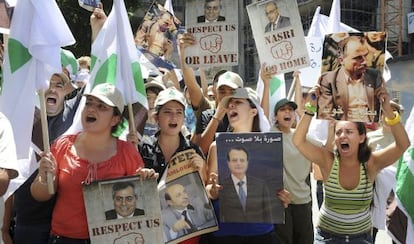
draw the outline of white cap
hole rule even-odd
[[[243,81],[239,75],[238,74],[231,71],[228,71],[219,76],[217,86],[217,88],[221,88],[219,87],[225,85],[234,89],[243,87]]]
[[[156,112],[159,112],[156,110],[160,108],[159,107],[165,104],[170,101],[175,101],[181,104],[185,107],[186,105],[186,101],[184,96],[183,93],[172,87],[164,90],[159,93],[156,99],[155,103],[154,107],[155,105]]]
[[[114,85],[107,83],[103,83],[95,86],[91,92],[89,93],[84,94],[84,96],[92,96],[97,98],[106,104],[110,106],[118,108],[121,113],[123,112],[124,108],[124,102],[123,97],[121,93]]]

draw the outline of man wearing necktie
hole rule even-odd
[[[275,1],[270,1],[272,2],[267,3],[265,7],[265,13],[267,17],[269,22],[265,27],[265,33],[289,26],[291,25],[290,20],[290,18],[285,16],[280,15],[278,7]]]
[[[248,151],[242,147],[232,147],[227,154],[227,162],[231,175],[225,179],[221,184],[223,188],[220,192],[220,217],[222,222],[257,223],[271,223],[272,216],[271,212],[271,199],[267,185],[262,180],[246,175],[249,163],[248,158]]]
[[[168,206],[162,210],[164,233],[167,241],[173,240],[196,231],[201,230],[204,228],[210,227],[215,225],[214,212],[212,209],[206,208],[206,204],[190,204],[188,194],[186,188],[180,184],[172,184],[167,186],[165,193],[165,199]]]

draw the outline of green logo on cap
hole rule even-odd
[[[230,72],[226,72],[228,73],[226,74],[225,79],[231,79],[231,75]]]
[[[174,90],[175,89],[170,89],[169,94],[169,96],[175,96],[176,94]]]

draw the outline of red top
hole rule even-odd
[[[58,183],[58,189],[56,189],[57,199],[52,218],[52,234],[71,238],[82,239],[88,239],[89,237],[87,220],[82,189],[82,182],[89,182],[97,180],[107,179],[135,175],[137,169],[144,166],[143,160],[134,146],[128,142],[117,140],[117,153],[109,159],[100,163],[92,164],[86,160],[80,158],[72,153],[71,148],[75,140],[77,135],[70,135],[62,137],[52,145],[51,152],[55,156],[57,164],[57,170],[56,175]]]

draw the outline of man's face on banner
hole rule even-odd
[[[230,171],[233,175],[240,176],[244,176],[247,170],[248,166],[248,161],[246,152],[242,151],[244,150],[239,150],[233,149],[229,152],[229,157],[228,166]]]
[[[269,21],[269,22],[274,23],[277,19],[279,15],[278,9],[276,5],[272,2],[271,2],[266,5],[265,10],[266,15]]]
[[[352,40],[347,43],[346,50],[344,53],[344,55],[341,63],[344,67],[348,74],[353,79],[359,79],[365,72],[367,67],[366,58],[367,54],[368,56],[368,50],[366,46],[357,39],[358,40]]]
[[[184,209],[188,206],[189,202],[188,199],[188,195],[185,188],[182,185],[177,184],[170,186],[167,190],[168,195],[169,193],[170,199],[171,200],[167,200],[167,202],[172,208],[177,209],[183,210]]]
[[[123,217],[127,217],[133,214],[136,207],[136,196],[134,192],[132,187],[128,187],[120,190],[115,193],[114,200],[114,207],[118,215],[122,216]]]
[[[205,6],[205,18],[210,22],[217,20],[219,16],[220,12],[220,0],[214,0],[216,1],[211,1],[206,3]]]

